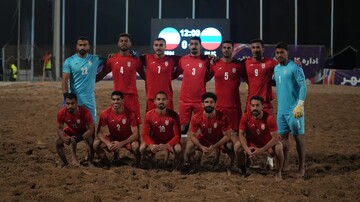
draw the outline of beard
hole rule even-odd
[[[130,49],[128,47],[124,46],[125,47],[121,47],[120,50],[124,52],[128,51]]]
[[[253,110],[251,113],[252,115],[256,117],[257,116],[261,113],[257,110]]]
[[[191,49],[191,54],[195,55],[199,52],[198,51],[197,49]]]
[[[156,107],[161,110],[162,110],[166,108],[167,107],[163,104],[160,104]]]
[[[74,114],[75,113],[75,109],[72,109],[70,108],[66,110],[71,114]]]
[[[78,52],[79,54],[84,56],[85,55],[87,54],[87,51],[83,49],[80,49]]]
[[[208,113],[212,113],[214,110],[214,108],[210,106],[208,106],[204,108],[205,112]]]

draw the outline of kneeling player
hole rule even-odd
[[[151,110],[146,113],[144,120],[143,131],[142,136],[143,140],[140,149],[143,158],[153,158],[157,153],[161,152],[165,152],[165,164],[168,164],[168,159],[169,153],[175,153],[175,166],[180,160],[181,155],[180,134],[180,123],[178,114],[174,111],[166,108],[168,100],[165,92],[160,91],[156,94],[154,102],[157,108]]]
[[[215,154],[214,165],[213,163],[212,169],[216,168],[219,162],[220,150],[229,155],[231,161],[230,166],[231,168],[234,158],[233,145],[230,140],[231,131],[232,131],[229,125],[229,121],[227,116],[219,111],[215,110],[217,98],[215,94],[210,92],[206,92],[202,97],[202,105],[204,110],[194,115],[191,120],[190,127],[190,134],[189,132],[190,140],[187,144],[185,154],[192,165],[196,169],[196,162],[193,157],[196,150],[199,150],[202,154],[207,155]],[[201,158],[202,157],[198,158],[198,163],[201,163]]]
[[[119,91],[114,91],[111,95],[111,99],[112,101],[111,106],[104,110],[101,114],[99,124],[99,129],[97,134],[98,138],[94,143],[94,148],[96,152],[99,156],[106,167],[110,165],[110,163],[106,155],[105,150],[109,152],[114,152],[114,154],[118,153],[121,148],[125,148],[129,151],[135,155],[136,165],[138,165],[140,159],[138,135],[138,122],[135,113],[127,108],[123,104],[123,93]]]
[[[281,180],[282,176],[281,171],[283,167],[284,156],[283,149],[277,130],[277,125],[275,119],[271,114],[266,111],[263,111],[264,105],[263,106],[264,99],[259,96],[254,96],[250,98],[250,105],[251,111],[244,113],[241,119],[239,129],[239,136],[241,144],[245,151],[249,156],[251,158],[256,158],[260,153],[267,152],[271,154],[275,154],[276,160],[276,173],[275,180]]]
[[[61,167],[68,165],[64,150],[64,144],[71,145],[72,159],[72,163],[76,165],[80,165],[80,162],[77,157],[76,153],[77,143],[83,140],[88,148],[88,165],[93,167],[93,161],[94,151],[92,145],[94,138],[95,129],[94,122],[91,115],[90,111],[84,107],[78,105],[77,96],[73,93],[66,93],[64,94],[66,106],[59,110],[57,114],[57,121],[58,125],[57,130],[57,137],[55,141],[56,147],[57,152],[60,157],[62,161]],[[64,124],[68,125],[64,128]]]

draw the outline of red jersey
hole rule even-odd
[[[154,54],[146,54],[143,63],[146,67],[146,80],[145,78],[146,98],[155,100],[155,94],[160,91],[166,92],[168,99],[172,99],[173,95],[172,84],[171,84],[174,71],[180,57],[178,56],[171,57],[167,56],[158,59]]]
[[[211,118],[206,117],[204,113],[205,112],[200,112],[194,115],[191,120],[190,127],[190,131],[194,133],[196,133],[200,128],[200,132],[199,136],[212,144],[214,144],[224,137],[224,132],[230,129],[228,117],[223,113],[219,111],[215,110],[215,116]]]
[[[90,111],[84,107],[80,106],[78,106],[78,108],[74,114],[69,113],[65,107],[59,110],[57,114],[57,120],[58,124],[64,124],[64,123],[70,128],[78,134],[81,135],[87,131],[87,127],[86,126],[94,123],[92,116]]]
[[[262,97],[263,97],[265,102],[270,102],[274,99],[274,95],[272,90],[271,81],[274,73],[274,69],[278,62],[270,58],[265,58],[260,61],[261,62],[256,61],[252,58],[247,58],[245,61],[246,70],[248,81],[248,101],[253,96],[258,95]]]
[[[160,116],[156,111],[156,109],[152,109],[146,113],[144,121],[143,130],[142,137],[143,135],[143,140],[147,145],[152,144],[165,144],[167,143],[173,146],[180,142],[180,123],[178,114],[174,111],[166,108],[166,113],[164,116]]]
[[[201,102],[201,97],[206,91],[206,82],[210,74],[209,67],[209,60],[207,56],[202,55],[198,57],[195,57],[188,55],[181,57],[178,67],[183,75],[182,85],[180,91],[180,101],[191,102]]]
[[[240,84],[240,77],[243,77],[245,74],[245,67],[243,63],[239,61],[235,60],[229,63],[225,63],[221,58],[217,63],[211,66],[211,72],[214,72],[215,88],[215,93],[218,98],[216,106],[221,107],[241,107],[239,88]]]
[[[135,118],[135,113],[124,107],[124,111],[119,114],[116,114],[112,107],[108,107],[108,108],[104,110],[101,114],[99,124],[101,127],[107,126],[109,130],[110,136],[116,137],[111,139],[117,139],[121,141],[125,140],[132,135],[132,132],[131,127],[136,127],[138,126],[136,116]]]
[[[106,65],[106,69],[112,71],[113,83],[113,90],[116,91],[120,91],[124,93],[125,94],[132,94],[138,96],[138,93],[136,83],[136,72],[138,72],[143,78],[144,72],[143,74],[143,69],[141,64],[140,59],[136,58],[131,55],[127,56],[123,56],[118,53],[117,54],[113,54],[112,57],[107,60]]]
[[[263,117],[259,120],[255,119],[251,114],[251,112],[247,112],[242,115],[240,123],[239,129],[246,132],[246,136],[247,142],[248,144],[253,143],[257,145],[258,147],[262,147],[266,145],[271,139],[272,138],[270,134],[270,132],[274,132],[278,130],[276,122],[274,116],[270,114],[266,111],[263,111]]]

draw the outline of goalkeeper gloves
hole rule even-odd
[[[303,116],[304,108],[303,110],[304,105],[304,101],[303,100],[299,100],[297,105],[296,106],[293,111],[293,114],[295,118],[299,118]]]

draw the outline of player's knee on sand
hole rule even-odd
[[[131,148],[134,152],[135,151],[139,150],[139,142],[137,141],[133,141],[131,144]]]

